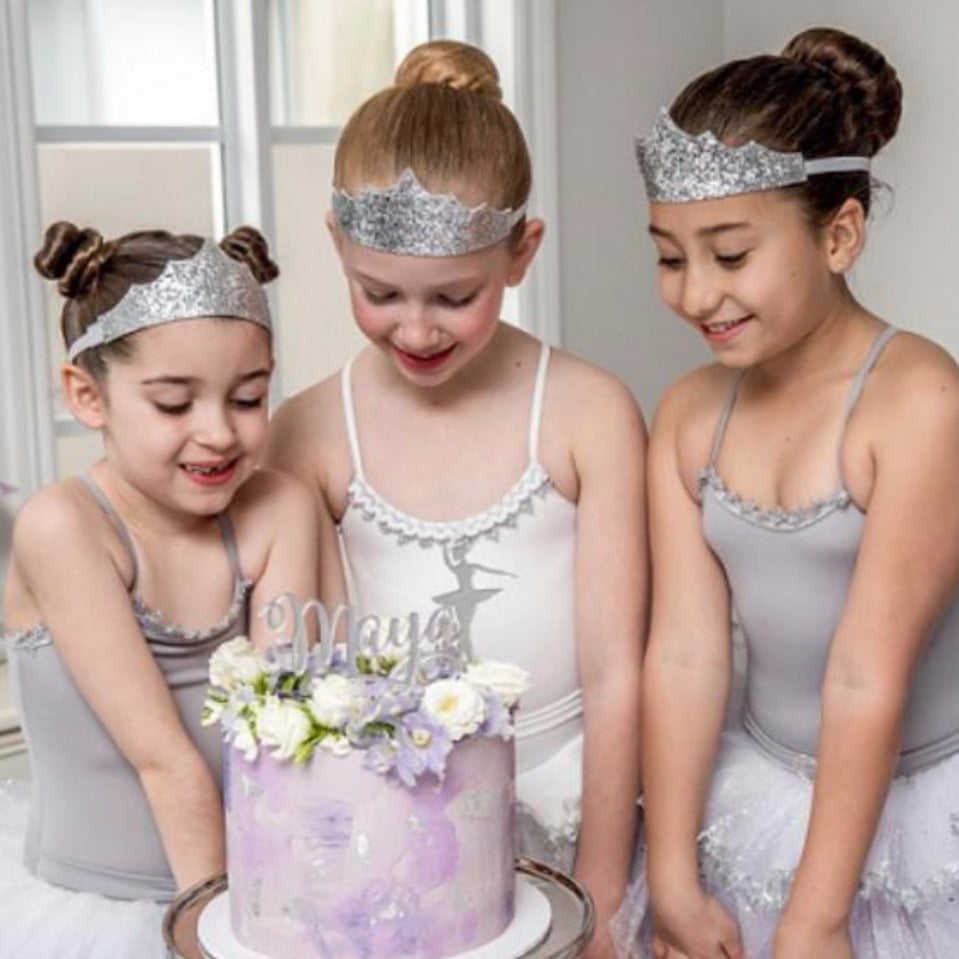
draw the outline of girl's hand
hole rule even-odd
[[[664,908],[655,911],[657,933],[653,943],[655,959],[681,959],[685,956],[689,959],[746,959],[737,924],[716,900],[706,895],[700,888],[687,894],[672,895]],[[806,959],[813,953],[806,953]]]
[[[788,912],[785,911],[778,925],[773,939],[772,959],[806,959],[811,956],[821,959],[854,959],[848,926],[844,925],[838,928],[826,928],[789,918]]]
[[[586,947],[581,954],[582,959],[617,959],[617,954],[613,945],[605,923],[597,922],[593,935]]]
[[[651,955],[652,959],[689,959],[685,954],[667,944],[660,936],[657,931],[653,936],[651,944]]]

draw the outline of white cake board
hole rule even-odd
[[[545,939],[550,930],[552,918],[550,903],[545,894],[526,876],[519,874],[516,878],[515,910],[513,920],[499,936],[476,948],[451,956],[446,959],[520,959]],[[234,935],[230,921],[229,890],[225,889],[214,897],[203,909],[198,920],[197,935],[205,959],[275,959],[239,942]]]

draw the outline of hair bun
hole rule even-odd
[[[872,155],[895,136],[902,112],[902,87],[896,72],[880,51],[857,37],[833,28],[818,27],[803,31],[789,42],[782,53],[785,58],[819,68],[829,74],[830,80],[848,100],[847,124],[857,130],[859,140]]]
[[[437,84],[485,95],[501,102],[502,96],[498,72],[494,63],[482,50],[467,44],[450,40],[438,40],[428,42],[415,47],[409,52],[397,68],[394,81],[397,87],[410,87],[420,84]]]
[[[42,247],[34,256],[34,264],[39,273],[47,279],[56,280],[59,292],[66,297],[77,297],[86,293],[96,284],[103,266],[116,252],[116,244],[112,241],[105,241],[100,233],[92,228],[79,228],[74,224],[67,221],[57,221],[46,230]]]
[[[268,283],[279,275],[279,266],[270,258],[268,244],[264,236],[256,228],[244,225],[237,228],[223,238],[219,244],[224,253],[233,259],[246,264],[259,283]]]

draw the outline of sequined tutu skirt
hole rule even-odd
[[[29,808],[29,783],[0,780],[0,958],[8,959],[166,959],[168,954],[162,937],[161,925],[166,906],[155,902],[115,900],[91,893],[73,891],[52,885],[32,875],[22,863]]]
[[[959,955],[959,755],[954,755],[915,774],[893,780],[865,867],[850,920],[855,959],[957,959]],[[724,732],[699,840],[699,857],[702,885],[738,921],[747,959],[770,959],[773,933],[804,843],[812,792],[812,780],[768,757],[743,730]],[[631,959],[648,957],[651,926],[641,838],[636,873],[611,929],[620,955]]]
[[[515,837],[517,854],[538,860],[567,873],[572,871],[581,817],[582,765],[583,737],[579,732],[542,761],[518,769],[516,781]]]

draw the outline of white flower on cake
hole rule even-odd
[[[261,748],[278,760],[306,764],[317,749],[339,758],[362,752],[364,766],[411,787],[427,773],[442,781],[452,744],[472,736],[508,740],[513,734],[512,720],[519,695],[529,686],[526,672],[510,664],[498,662],[469,663],[453,621],[442,607],[422,625],[414,612],[408,617],[355,616],[347,606],[329,612],[315,599],[301,605],[292,594],[285,594],[258,614],[274,632],[291,627],[273,647],[258,651],[246,637],[234,638],[215,651],[210,661],[210,685],[204,705],[203,723],[220,723],[225,739],[251,763],[260,761]],[[306,613],[314,617],[316,642],[310,647]],[[292,614],[292,623],[282,612],[285,603]]]
[[[423,694],[421,709],[438,722],[449,734],[452,741],[457,741],[475,732],[481,725],[485,717],[485,704],[482,695],[474,685],[463,680],[451,678],[438,680],[428,685]]]
[[[262,664],[253,645],[247,637],[239,636],[224,643],[215,650],[210,659],[209,668],[211,683],[227,691],[235,689],[240,686],[251,683],[259,676],[262,670]]]
[[[273,747],[273,755],[280,759],[289,759],[294,757],[298,748],[305,743],[311,732],[311,722],[301,705],[291,700],[287,700],[276,697],[268,697],[256,712],[256,727],[260,741],[264,746]]]
[[[350,712],[354,699],[354,684],[348,677],[337,674],[330,674],[313,679],[309,702],[309,709],[318,725],[332,729],[341,729],[350,717]]]
[[[530,688],[530,680],[528,672],[515,664],[492,660],[487,660],[469,664],[463,678],[467,681],[491,690],[497,693],[506,707],[511,707],[517,704],[521,694]]]
[[[229,731],[234,747],[242,752],[244,759],[250,762],[255,761],[259,752],[257,739],[250,723],[246,718],[236,717],[233,722]]]
[[[318,746],[323,750],[341,758],[349,755],[352,750],[352,746],[349,740],[345,735],[337,734],[330,734],[319,740]]]

